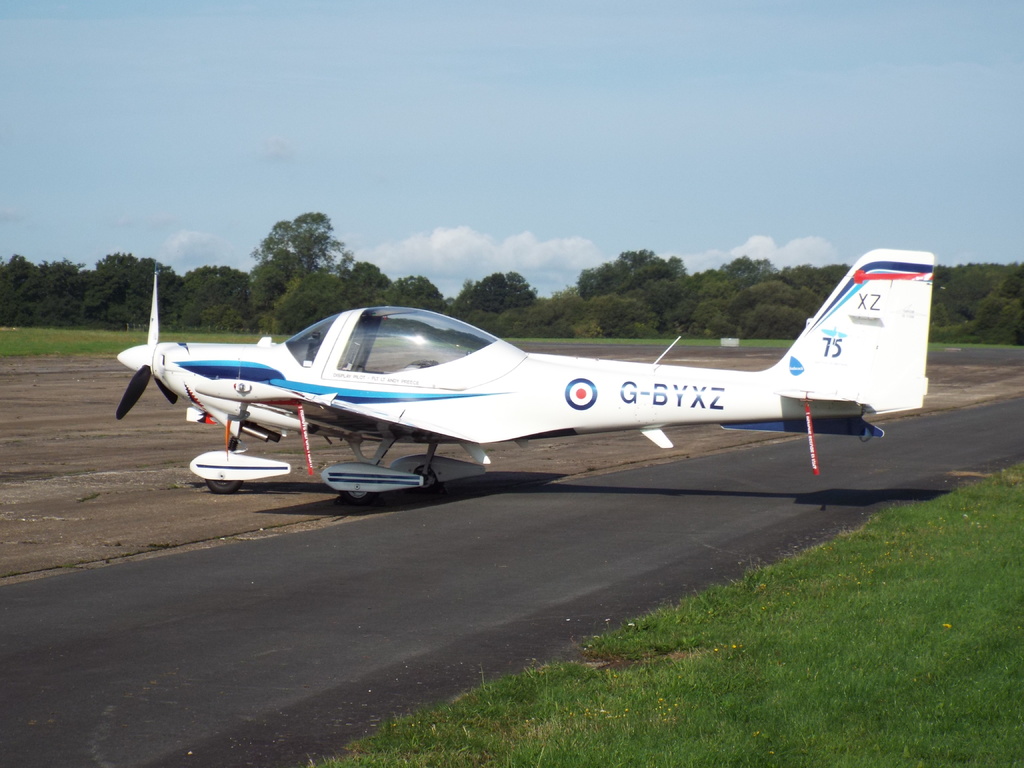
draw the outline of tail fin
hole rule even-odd
[[[928,383],[925,374],[933,273],[935,258],[932,253],[881,249],[869,252],[856,262],[790,349],[787,355],[773,370],[781,384],[779,394],[806,400],[835,400],[859,402],[870,412],[880,413],[921,407]]]

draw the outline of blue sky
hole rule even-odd
[[[0,16],[0,259],[18,253],[36,262],[66,259],[91,267],[109,252],[156,258],[181,274],[206,263],[252,268],[251,252],[276,222],[310,211],[326,212],[345,245],[393,278],[422,273],[452,296],[465,280],[516,269],[545,295],[574,282],[580,271],[637,248],[680,257],[695,272],[744,254],[784,264],[849,262],[876,246],[932,250],[943,264],[1024,259],[1024,44],[1024,4],[1017,0],[960,2],[647,2],[482,2],[194,0],[180,2],[4,0]]]

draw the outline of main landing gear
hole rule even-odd
[[[436,474],[430,469],[426,467],[417,467],[413,473],[424,477],[423,485],[407,487],[405,492],[426,495],[442,495],[446,493],[445,484],[437,479]],[[361,507],[373,505],[383,492],[346,490],[341,490],[334,501],[335,505],[340,505]]]
[[[340,493],[335,503],[356,506],[365,506],[373,503],[380,494],[401,490],[435,494],[444,493],[446,482],[477,476],[485,471],[483,464],[489,461],[480,446],[461,444],[474,459],[473,463],[435,455],[438,443],[430,443],[426,454],[403,456],[386,465],[382,463],[385,455],[395,441],[394,436],[386,436],[378,446],[375,455],[371,457],[364,455],[358,440],[348,441],[358,461],[332,465],[323,471],[322,476],[327,485]]]
[[[207,478],[205,481],[211,493],[219,495],[224,495],[236,493],[240,489],[243,484],[244,480],[231,480]],[[231,437],[228,447],[228,452],[237,452],[240,446],[240,442],[237,437]]]
[[[340,491],[334,502],[337,505],[357,506],[359,507],[372,505],[380,495],[379,492],[355,491]]]
[[[205,481],[211,493],[220,495],[223,494],[232,494],[238,491],[242,486],[244,481],[240,480],[222,480],[206,479]]]
[[[474,444],[459,443],[475,461],[469,462],[436,455],[437,443],[429,443],[427,453],[400,457],[387,465],[382,464],[384,456],[397,440],[388,434],[381,441],[372,457],[362,454],[359,439],[348,440],[357,460],[332,465],[321,471],[323,482],[339,493],[336,503],[354,506],[367,506],[374,503],[380,494],[403,490],[410,490],[436,494],[445,493],[445,482],[482,475],[489,460],[481,447]],[[195,458],[189,467],[192,471],[204,479],[211,493],[222,495],[238,492],[245,480],[269,477],[290,473],[292,467],[285,462],[247,455],[235,436],[231,436],[223,450],[207,452]],[[313,470],[307,458],[310,475]]]

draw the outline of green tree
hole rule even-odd
[[[997,290],[1004,278],[1011,271],[1002,265],[986,264],[968,264],[949,267],[940,265],[935,268],[934,279],[933,303],[945,305],[949,318],[955,323],[961,323],[974,319],[982,300]]]
[[[1019,343],[1017,334],[1022,322],[1022,311],[1020,301],[996,295],[988,295],[980,302],[973,325],[973,330],[979,342],[991,344],[1014,344]]]
[[[55,327],[71,327],[81,325],[83,321],[83,303],[86,286],[86,279],[82,265],[65,260],[54,262],[42,262],[37,271],[39,287],[34,310],[35,317],[34,324],[38,326]]]
[[[840,264],[819,267],[804,265],[785,267],[778,273],[777,278],[792,287],[808,289],[815,296],[820,298],[818,305],[826,299],[845,275],[849,266]]]
[[[287,290],[276,302],[272,316],[271,332],[290,334],[297,332],[317,321],[346,309],[351,308],[345,300],[346,287],[344,277],[327,272],[319,272],[293,279]]]
[[[264,314],[262,324],[274,333],[290,333],[295,332],[323,318],[347,309],[384,304],[391,281],[373,264],[366,262],[357,262],[348,269],[331,271],[320,270],[292,279],[285,292],[275,303],[271,312]]]
[[[34,320],[33,305],[38,298],[36,294],[39,278],[39,268],[23,256],[15,254],[11,256],[6,264],[0,264],[0,324],[16,326],[21,325],[32,325]]]
[[[807,318],[814,314],[821,302],[809,289],[792,287],[778,279],[755,284],[739,292],[730,302],[728,312],[742,338],[779,339],[795,338],[804,329]]]
[[[764,281],[772,279],[777,275],[778,271],[767,258],[755,260],[745,255],[735,259],[719,269],[723,275],[733,283],[739,291]]]
[[[169,267],[159,265],[152,259],[139,259],[131,254],[115,253],[102,258],[86,279],[83,303],[84,316],[87,323],[109,328],[123,328],[129,325],[144,327],[148,324],[151,302],[154,270],[158,268],[159,274],[161,322],[170,325],[175,323],[179,315],[181,280]]]
[[[392,282],[376,265],[369,262],[358,261],[343,276],[345,284],[345,290],[343,299],[349,308],[381,305],[387,302],[387,294]]]
[[[645,303],[636,298],[611,295],[597,296],[587,302],[583,322],[577,326],[577,332],[608,338],[647,338],[656,335],[656,319],[654,314]]]
[[[679,257],[661,258],[651,250],[623,251],[614,262],[608,262],[596,267],[583,270],[578,278],[577,285],[580,297],[588,299],[598,296],[615,294],[622,295],[632,291],[643,290],[652,283],[664,281],[674,281],[686,275],[685,267]]]
[[[252,254],[256,264],[251,274],[251,294],[254,310],[259,314],[271,312],[276,301],[284,295],[294,280],[319,272],[343,275],[350,269],[355,258],[333,234],[333,227],[328,216],[322,213],[305,213],[290,221],[278,221]]]
[[[446,307],[445,299],[438,288],[428,279],[422,276],[406,276],[393,281],[386,294],[386,303],[395,306],[405,306],[425,309],[442,313]]]
[[[253,327],[249,292],[249,275],[239,270],[224,266],[202,266],[188,272],[183,279],[183,303],[179,322],[186,327],[200,327],[229,330],[245,330]]]
[[[698,338],[719,338],[736,336],[738,332],[737,326],[729,312],[729,303],[727,299],[721,298],[705,298],[698,303],[693,312],[688,334]]]
[[[536,292],[518,272],[492,273],[477,282],[467,280],[452,306],[453,312],[460,317],[469,317],[475,312],[496,314],[513,309],[529,306],[537,299]]]

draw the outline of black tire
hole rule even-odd
[[[353,506],[369,506],[375,502],[379,494],[375,492],[355,491],[340,491],[338,496],[337,503]]]
[[[424,477],[424,485],[417,488],[409,489],[414,493],[437,495],[442,495],[446,493],[445,485],[437,479],[436,473],[432,470],[422,465],[415,468],[413,472]]]
[[[237,492],[241,487],[244,481],[240,480],[224,480],[206,479],[206,483],[211,493],[218,494],[231,494]]]
[[[445,495],[447,491],[445,484],[441,482],[434,482],[432,484],[410,489],[407,491],[412,494],[429,495]]]

